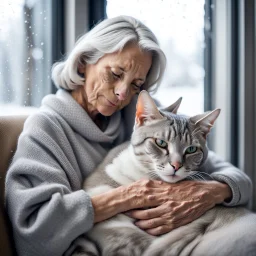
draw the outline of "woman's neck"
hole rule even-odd
[[[79,87],[78,89],[71,91],[71,94],[72,96],[78,103],[87,113],[93,121],[100,129],[104,131],[106,129],[108,122],[108,118],[102,115],[96,110],[88,103],[87,98],[84,91],[83,87]]]
[[[84,89],[82,86],[72,91],[71,92],[72,97],[77,101],[80,106],[84,109],[91,118],[93,121],[97,120],[97,116],[99,115],[99,112],[89,104],[87,100],[87,95],[86,97]]]

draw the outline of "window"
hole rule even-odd
[[[11,1],[1,1],[0,6],[1,11],[0,22],[0,87],[0,114],[11,114],[12,111],[17,111],[16,114],[23,113],[21,106],[40,106],[41,101],[44,96],[52,92],[51,73],[51,68],[53,61],[52,32],[52,2],[49,0],[26,1],[22,0],[13,0]],[[28,113],[29,108],[26,108],[25,113]]]
[[[198,114],[204,111],[204,65],[203,61],[204,57],[204,1],[202,0],[146,0],[107,0],[106,11],[107,17],[111,18],[120,15],[130,15],[140,20],[152,30],[159,40],[160,46],[165,53],[167,58],[167,67],[163,83],[154,97],[160,101],[164,106],[168,106],[182,96],[183,100],[179,111],[188,115]]]

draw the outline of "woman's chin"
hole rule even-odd
[[[112,107],[99,107],[98,110],[98,112],[104,116],[111,116],[116,112],[116,108]]]

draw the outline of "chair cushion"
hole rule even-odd
[[[28,116],[0,116],[0,255],[6,255],[4,256],[14,255],[14,246],[12,240],[11,232],[11,228],[6,215],[4,208],[4,185],[6,173],[11,160],[16,149],[17,143],[18,138],[23,128],[24,122]]]

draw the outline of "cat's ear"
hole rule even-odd
[[[138,99],[136,107],[136,115],[135,124],[136,126],[140,126],[144,124],[149,121],[161,119],[164,119],[164,117],[160,114],[158,109],[155,103],[147,91],[143,90],[144,91],[141,91],[138,97]]]
[[[206,138],[209,133],[211,128],[213,127],[214,123],[219,115],[221,110],[219,109],[215,109],[215,110],[207,112],[206,112],[203,114],[195,116],[190,118],[191,122],[192,122],[196,125],[199,125],[201,130],[203,134],[203,136],[206,140]]]
[[[177,112],[182,100],[182,97],[180,97],[177,101],[168,107],[162,110],[164,111],[171,112],[175,114],[177,114]]]

